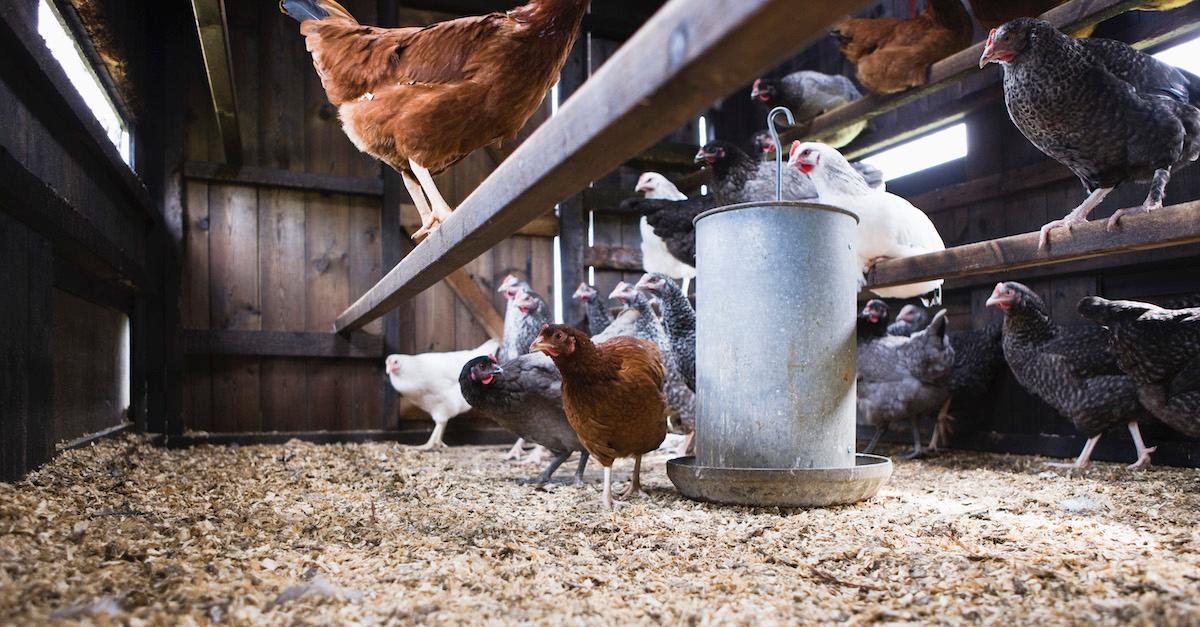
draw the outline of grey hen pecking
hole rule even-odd
[[[1047,245],[1052,229],[1085,223],[1088,216],[1116,186],[1128,181],[1151,181],[1149,194],[1140,208],[1117,211],[1107,223],[1111,231],[1121,216],[1159,209],[1172,171],[1198,159],[1200,148],[1200,78],[1143,54],[1123,43],[1105,39],[1076,40],[1056,30],[1049,22],[1031,18],[1018,18],[991,31],[979,67],[995,61],[1004,66],[1004,94],[1010,117],[1026,138],[1044,153],[1067,166],[1081,181],[1090,196],[1064,218],[1042,226],[1040,245]]]
[[[1027,390],[1069,419],[1088,440],[1078,459],[1072,464],[1055,464],[1079,469],[1088,465],[1093,448],[1105,431],[1117,425],[1126,424],[1137,448],[1138,460],[1129,468],[1138,469],[1148,466],[1153,448],[1146,448],[1137,423],[1150,417],[1138,400],[1137,387],[1132,379],[1121,371],[1108,347],[1107,332],[1098,326],[1064,329],[1053,321],[1043,300],[1027,286],[1014,282],[998,283],[987,304],[1004,311],[1003,342],[1004,356],[1018,382]]]
[[[910,420],[913,436],[913,450],[905,458],[913,458],[922,455],[918,418],[932,412],[944,402],[947,393],[940,385],[953,368],[954,352],[946,338],[947,317],[945,311],[939,311],[928,328],[909,337],[887,335],[858,345],[857,408],[860,417],[876,428],[875,434],[863,452],[872,452],[885,431],[896,421]]]
[[[1112,338],[1112,347],[1121,370],[1130,376],[1137,385],[1140,402],[1157,418],[1174,429],[1191,437],[1200,437],[1200,308],[1182,309],[1164,309],[1151,304],[1129,301],[1112,301],[1097,297],[1087,297],[1080,302],[1078,309],[1082,316],[1107,328]]]

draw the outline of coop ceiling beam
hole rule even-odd
[[[200,43],[226,161],[230,164],[241,164],[243,159],[242,144],[229,35],[223,0],[192,0]]]
[[[1053,232],[1047,249],[1038,249],[1039,232],[1033,232],[951,248],[941,252],[879,262],[868,276],[868,288],[879,288],[914,283],[942,278],[948,280],[994,273],[1014,273],[1018,271],[1114,254],[1183,246],[1200,242],[1200,200],[1162,208],[1152,213],[1123,217],[1114,233],[1106,231],[1106,220],[1098,219],[1074,228],[1070,235],[1063,228]]]
[[[871,119],[948,87],[982,71],[991,72],[993,81],[998,81],[1001,69],[994,67],[981,71],[978,64],[986,42],[982,41],[931,65],[926,84],[896,94],[884,95],[869,94],[860,99],[819,116],[809,122],[781,134],[781,141],[789,143],[794,140],[812,140]],[[1040,16],[1061,30],[1070,31],[1099,23],[1145,4],[1145,0],[1071,0]],[[1199,26],[1193,18],[1176,21],[1170,30],[1174,34],[1181,34]],[[1160,41],[1169,34],[1160,32],[1140,38],[1142,45]],[[873,150],[884,146],[876,141]]]
[[[830,0],[806,3],[802,12],[793,0],[671,0],[569,99],[556,116],[547,121],[468,198],[447,221],[336,320],[337,331],[356,330],[461,267],[551,207],[617,167],[755,76],[806,46],[840,17],[866,3],[862,0],[847,3]]]

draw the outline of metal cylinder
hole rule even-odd
[[[705,212],[696,218],[697,282],[697,462],[703,467],[798,469],[855,467],[856,284],[857,262],[853,247],[858,218],[852,212],[826,205],[785,201],[732,205]]]

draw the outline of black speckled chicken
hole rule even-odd
[[[671,345],[671,351],[682,376],[690,389],[695,390],[696,364],[696,315],[691,303],[682,290],[673,280],[661,273],[648,273],[641,278],[635,287],[640,291],[659,299],[662,316],[662,321]]]
[[[569,423],[563,409],[561,391],[561,377],[552,360],[542,353],[528,353],[501,365],[491,356],[476,357],[465,364],[458,379],[463,396],[472,407],[486,414],[502,427],[516,434],[523,439],[545,447],[555,455],[542,473],[526,482],[538,485],[548,482],[557,468],[575,452],[582,454],[573,480],[577,484],[582,484],[582,478],[589,455]]]
[[[1080,302],[1078,309],[1082,316],[1107,328],[1112,338],[1112,348],[1121,370],[1130,376],[1137,385],[1140,403],[1163,423],[1190,437],[1200,437],[1200,308],[1182,309],[1164,309],[1151,304],[1129,301],[1112,301],[1097,297],[1087,297]]]
[[[927,327],[931,321],[931,317],[927,309],[918,305],[906,304],[896,317],[896,321],[889,325],[887,329],[888,334],[907,337]]]
[[[1069,419],[1088,440],[1078,459],[1073,464],[1054,464],[1061,467],[1083,468],[1087,466],[1094,447],[1106,430],[1119,425],[1127,425],[1136,447],[1138,458],[1129,468],[1138,469],[1149,466],[1153,448],[1145,447],[1137,422],[1150,417],[1139,401],[1136,384],[1130,377],[1121,372],[1109,347],[1108,334],[1104,329],[1094,326],[1065,329],[1053,321],[1043,300],[1027,286],[1012,281],[997,285],[987,304],[1004,311],[1003,342],[1004,356],[1018,382],[1027,390]]]
[[[1171,173],[1199,158],[1200,148],[1200,79],[1117,41],[1105,39],[1073,39],[1042,20],[1021,17],[991,31],[979,67],[995,61],[1004,67],[1004,94],[1010,118],[1025,137],[1041,151],[1068,167],[1080,180],[1090,196],[1064,218],[1042,226],[1040,245],[1048,245],[1051,230],[1082,224],[1110,192],[1125,181],[1151,181],[1149,193],[1141,207],[1118,210],[1107,223],[1111,231],[1122,216],[1160,209]]]
[[[596,336],[604,332],[613,322],[613,316],[595,288],[583,281],[572,296],[585,304],[588,332],[592,336]]]
[[[871,299],[866,303],[857,320],[857,341],[859,345],[887,336],[890,328],[888,321],[890,317],[890,311],[888,306],[883,300]]]
[[[858,344],[857,407],[859,417],[876,427],[876,432],[864,452],[872,452],[883,434],[893,423],[906,420],[911,423],[913,435],[913,449],[905,458],[919,457],[923,453],[919,429],[919,418],[932,412],[944,402],[947,394],[941,384],[953,368],[954,352],[946,338],[947,315],[940,310],[927,329],[907,338],[888,335]]]
[[[695,413],[695,395],[683,378],[673,352],[671,341],[661,322],[655,314],[650,296],[625,282],[620,282],[609,297],[622,302],[628,308],[638,313],[631,336],[652,342],[657,346],[666,371],[664,389],[670,413],[669,424],[673,432],[689,436],[683,444],[683,449],[680,454],[685,454],[694,434],[696,420]]]

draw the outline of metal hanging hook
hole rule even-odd
[[[768,114],[767,121],[769,132],[774,143],[776,155],[776,201],[782,201],[782,147],[780,143],[779,135],[775,125],[775,118],[780,113],[784,114],[790,126],[795,126],[795,119],[792,112],[786,107],[780,106],[772,109]]]

